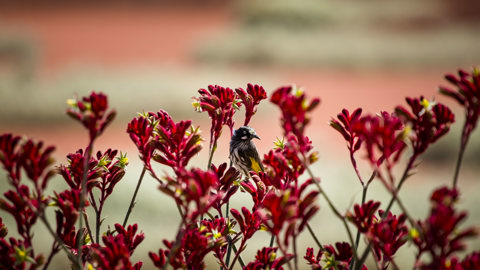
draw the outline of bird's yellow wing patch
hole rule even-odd
[[[257,161],[254,157],[250,157],[250,160],[252,164],[251,168],[253,168],[251,169],[257,173],[262,171],[262,170],[259,163]]]

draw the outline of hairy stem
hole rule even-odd
[[[126,226],[130,215],[135,205],[135,201],[141,184],[147,169],[144,165],[138,181],[133,195],[128,209],[122,225],[124,227]]]

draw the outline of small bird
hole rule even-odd
[[[264,172],[264,168],[256,147],[252,141],[253,138],[261,139],[256,133],[253,128],[247,126],[243,126],[234,131],[234,132],[230,142],[230,153],[229,157],[233,165],[239,170],[248,178],[250,177],[250,171],[260,172]]]

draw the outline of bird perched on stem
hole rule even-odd
[[[264,172],[264,168],[256,147],[252,140],[253,138],[261,139],[256,133],[253,128],[247,126],[243,126],[234,131],[234,132],[230,142],[230,153],[229,157],[232,164],[248,178],[250,177],[250,171],[259,172]]]

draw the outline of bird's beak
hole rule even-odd
[[[258,139],[261,140],[261,139],[258,135],[254,134],[256,135],[253,135],[253,137]]]

